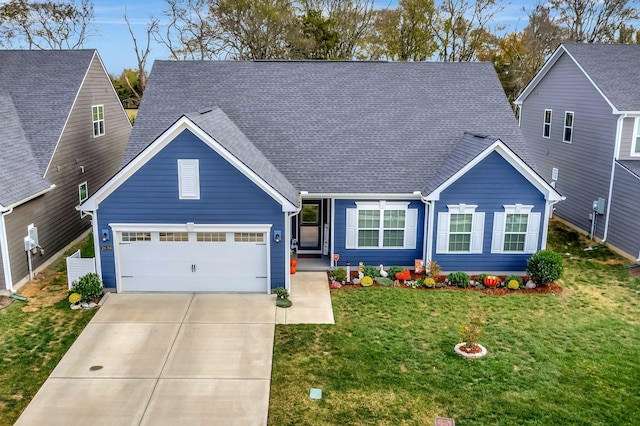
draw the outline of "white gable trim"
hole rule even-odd
[[[282,205],[282,211],[290,212],[297,211],[296,207],[221,145],[187,118],[183,116],[123,168],[92,196],[80,206],[80,210],[86,212],[97,211],[99,204],[103,201],[157,154],[185,130],[190,131],[270,196]]]
[[[553,66],[560,58],[565,52],[593,86],[595,89],[609,105],[612,109],[612,114],[617,114],[620,112],[600,89],[580,64],[570,53],[565,47],[561,44],[551,56],[542,68],[525,88],[514,102],[517,105],[521,105],[550,70]]]
[[[543,179],[528,165],[516,155],[499,139],[497,140],[442,184],[425,197],[427,200],[436,201],[440,199],[440,194],[462,176],[477,165],[490,154],[495,151],[500,155],[509,163],[543,194],[546,200],[557,201],[564,199],[560,194]]]

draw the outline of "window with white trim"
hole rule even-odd
[[[544,112],[543,136],[545,138],[550,138],[551,127],[552,117],[552,110],[550,109],[545,109]]]
[[[178,175],[179,199],[200,199],[199,170],[199,160],[195,159],[178,159]]]
[[[97,137],[101,136],[105,134],[104,105],[96,105],[92,107],[92,111],[93,133],[93,137]]]
[[[81,203],[88,199],[89,195],[88,194],[88,185],[86,181],[85,181],[78,186],[79,198],[80,203]]]
[[[189,240],[188,232],[159,232],[159,242],[188,242]]]
[[[121,232],[121,242],[151,242],[151,232]]]
[[[477,205],[457,204],[459,205],[447,205],[448,212],[438,212],[438,222],[436,248],[436,253],[469,254],[482,254],[485,212],[476,212]]]
[[[516,204],[514,205],[504,205],[504,212],[494,212],[494,219],[492,237],[492,253],[533,253],[537,252],[540,227],[541,212],[532,212],[534,205],[528,205]]]
[[[640,156],[640,118],[636,118],[635,120],[634,131],[633,142],[632,140],[631,156]]]
[[[417,238],[417,215],[418,209],[409,208],[409,202],[389,202],[383,200],[375,202],[356,202],[356,208],[346,208],[346,234],[345,248],[350,249],[360,248],[383,249],[415,249]]]
[[[564,126],[563,137],[563,142],[572,143],[573,129],[574,117],[574,113],[570,111],[566,111],[565,114]]]

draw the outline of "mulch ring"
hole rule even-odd
[[[452,286],[437,287],[433,288],[421,287],[413,289],[409,286],[400,281],[394,284],[393,287],[410,289],[420,291],[436,291],[440,290],[455,291],[470,291],[482,293],[495,296],[503,296],[509,294],[555,294],[562,293],[563,289],[557,283],[553,282],[531,289],[525,288],[524,286],[516,290],[512,290],[504,287],[498,288],[492,288],[478,289],[472,286],[467,288],[463,288]],[[360,284],[345,284],[339,289],[354,289],[364,287]],[[417,274],[411,271],[411,280],[416,280],[420,278],[425,278],[425,274]],[[441,275],[435,278],[436,283],[442,283],[446,280],[446,276]],[[351,271],[351,279],[359,277],[357,271]],[[523,275],[523,283],[526,283],[530,278]],[[331,283],[331,279],[329,271],[327,275],[329,286]],[[381,287],[379,283],[374,282],[371,287]],[[477,279],[477,275],[472,275],[471,280]],[[506,276],[498,276],[503,282]]]
[[[3,309],[11,304],[14,300],[15,299],[2,295],[4,296],[0,296],[0,310]]]

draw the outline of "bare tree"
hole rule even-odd
[[[194,59],[200,60],[217,58],[220,50],[219,39],[219,34],[213,24],[209,19],[209,0],[165,0],[169,8],[162,11],[162,15],[168,19],[168,24],[161,30],[158,24],[152,34],[156,41],[166,46],[169,50],[173,59],[177,60]]]
[[[125,9],[124,19],[126,23],[134,45],[134,49],[137,60],[137,84],[133,83],[126,73],[123,73],[124,78],[134,98],[133,100],[135,105],[139,107],[143,93],[146,87],[147,79],[146,65],[148,56],[151,51],[151,42],[152,34],[157,31],[159,20],[155,18],[151,17],[146,29],[146,39],[144,47],[138,45],[138,41],[133,30]]]
[[[438,58],[443,61],[471,61],[476,59],[478,51],[491,40],[491,23],[495,15],[503,8],[494,0],[443,0],[439,6],[434,35],[438,45]]]
[[[227,56],[233,59],[247,60],[264,59],[275,59],[288,57],[289,34],[297,22],[292,3],[288,0],[210,0],[210,17],[220,31],[220,39]]]
[[[298,6],[303,12],[312,11],[318,11],[331,22],[329,30],[339,35],[339,39],[330,53],[331,59],[352,59],[358,57],[364,46],[365,41],[371,33],[373,26],[375,14],[375,9],[374,0],[301,0]]]
[[[0,44],[7,47],[25,47],[29,49],[74,49],[81,48],[91,34],[89,27],[93,20],[94,14],[94,6],[92,0],[81,0],[74,2],[31,2],[24,0],[12,0],[0,6]]]
[[[554,13],[558,23],[568,30],[567,40],[576,42],[603,43],[614,43],[621,30],[630,22],[638,19],[638,0],[549,0],[549,6]]]

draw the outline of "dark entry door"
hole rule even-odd
[[[301,250],[320,250],[322,241],[321,240],[321,225],[322,221],[321,214],[321,200],[303,200],[301,214],[300,212],[299,246]]]

